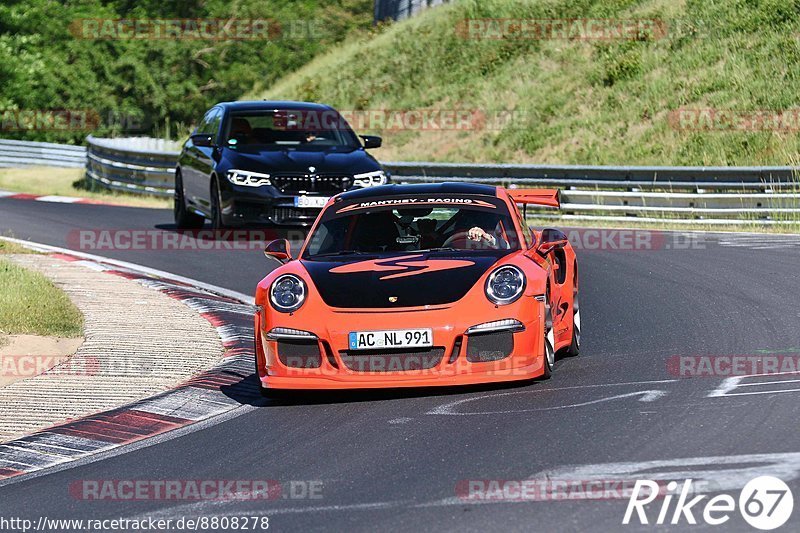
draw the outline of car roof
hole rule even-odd
[[[291,101],[280,101],[259,100],[255,101],[243,101],[221,102],[215,105],[231,111],[244,110],[282,110],[286,109],[297,110],[309,110],[326,111],[334,109],[325,104],[307,102]]]
[[[400,185],[393,184],[357,189],[342,193],[338,196],[343,200],[358,200],[375,197],[381,197],[397,195],[436,194],[471,194],[497,196],[497,187],[482,184],[458,182],[445,182],[441,183],[417,184]]]

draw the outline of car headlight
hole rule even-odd
[[[360,174],[353,175],[354,185],[360,187],[369,187],[387,184],[387,178],[386,174],[383,170],[374,171]]]
[[[512,303],[518,299],[523,293],[526,283],[526,279],[524,273],[518,267],[511,265],[507,265],[498,268],[491,273],[487,279],[485,290],[487,298],[492,302],[498,305],[503,305]]]
[[[230,169],[227,174],[227,179],[232,183],[236,185],[255,187],[259,187],[265,185],[271,185],[270,176],[269,174],[260,173],[236,169]]]
[[[286,313],[293,312],[300,308],[305,301],[307,292],[305,282],[297,276],[290,274],[286,274],[278,277],[273,283],[270,289],[270,298],[272,305],[277,311]]]

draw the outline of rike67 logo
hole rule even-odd
[[[657,525],[698,524],[698,516],[708,525],[717,526],[727,523],[737,509],[745,521],[753,527],[762,530],[773,530],[785,524],[790,518],[793,508],[793,496],[789,487],[782,480],[771,476],[760,476],[749,481],[738,495],[738,501],[730,494],[720,494],[712,497],[702,494],[691,497],[693,493],[692,480],[687,478],[678,492],[678,482],[672,481],[666,485],[667,493],[660,492],[658,483],[650,480],[636,480],[622,523],[626,525],[630,524],[632,519],[638,520],[639,524],[652,524]],[[662,495],[660,505],[648,506]],[[677,497],[674,507],[671,502]]]

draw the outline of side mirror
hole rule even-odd
[[[191,136],[191,140],[194,145],[200,147],[214,147],[213,139],[212,135],[208,134],[195,134]]]
[[[267,244],[264,250],[264,255],[269,258],[272,258],[282,263],[286,262],[292,259],[290,249],[290,242],[286,239],[276,239]]]
[[[568,238],[564,233],[556,229],[544,229],[542,232],[540,241],[536,249],[539,254],[543,257],[554,250],[564,248],[568,243]]]
[[[381,147],[382,143],[382,139],[380,136],[368,135],[363,135],[359,136],[363,139],[364,148],[367,149],[377,148]]]

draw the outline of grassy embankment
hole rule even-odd
[[[369,36],[358,35],[273,84],[258,86],[247,96],[323,101],[344,110],[476,110],[488,120],[475,128],[435,130],[374,128],[363,132],[384,135],[384,147],[375,153],[383,160],[621,165],[796,165],[800,159],[800,124],[797,119],[800,100],[796,88],[800,72],[800,11],[793,0],[709,2],[700,0],[536,0],[466,0],[426,12]],[[655,19],[657,31],[641,34],[638,39],[582,40],[578,30],[571,39],[465,38],[465,19]],[[744,118],[760,110],[791,111],[777,128],[767,124],[728,127],[721,112],[733,112]],[[699,121],[697,112],[713,109],[715,122]],[[796,200],[788,200],[783,207],[797,207]]]
[[[83,316],[66,295],[41,274],[28,270],[2,259],[3,254],[31,253],[26,248],[0,239],[0,344],[7,335],[25,334],[64,337],[78,337],[82,334]]]
[[[800,11],[793,0],[709,2],[700,0],[536,0],[466,0],[432,10],[367,37],[360,34],[266,88],[258,86],[249,96],[323,101],[344,110],[410,110],[427,108],[477,110],[492,118],[514,113],[505,124],[501,118],[492,127],[444,131],[383,131],[387,145],[378,152],[383,160],[415,160],[618,165],[783,165],[800,159],[800,123],[788,124],[788,131],[724,131],[689,131],[670,118],[680,109],[714,109],[745,112],[800,109],[800,100],[796,88],[800,72]],[[460,31],[465,20],[503,17],[537,19],[573,18],[622,19],[656,19],[659,29],[636,40],[526,39],[469,39]],[[698,122],[688,121],[683,126],[698,126]]]

